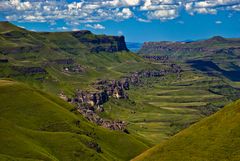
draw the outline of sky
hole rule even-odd
[[[54,32],[84,30],[89,30],[96,34],[119,35],[124,35],[127,42],[165,41],[181,41],[205,39],[214,36],[220,36],[232,38],[235,37],[240,37],[240,0],[0,0],[0,21],[9,21],[21,27],[34,31],[47,31]]]

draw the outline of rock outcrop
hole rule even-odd
[[[10,61],[7,59],[0,59],[0,63],[8,63]]]
[[[169,57],[167,56],[162,56],[153,55],[149,56],[144,56],[142,57],[151,61],[154,61],[162,63],[169,63]]]
[[[115,52],[124,51],[128,51],[128,50],[126,45],[124,36],[113,36],[99,35],[95,35],[93,34],[89,31],[83,30],[84,31],[80,31],[72,32],[72,35],[76,38],[82,43],[86,45],[90,48],[90,52],[96,52],[94,53],[105,52]]]
[[[27,32],[19,31],[11,31],[3,33],[2,32],[1,36],[7,39],[16,39],[24,37],[25,37],[29,34]]]
[[[76,105],[76,107],[77,111],[90,121],[97,124],[97,125],[114,130],[119,130],[128,133],[128,131],[126,128],[126,123],[122,121],[115,121],[103,119],[99,117],[97,113],[102,112],[104,111],[103,104],[107,102],[111,96],[112,97],[118,99],[128,99],[128,96],[125,91],[130,89],[129,84],[130,84],[129,79],[125,78],[119,81],[115,80],[99,80],[93,84],[97,91],[95,92],[91,92],[79,90],[77,90],[74,97],[72,98],[67,97],[62,91],[59,95],[59,97],[68,102]]]
[[[44,69],[40,67],[30,67],[16,66],[12,66],[12,69],[24,75],[28,75],[39,74],[47,74],[47,71]]]
[[[85,68],[82,66],[78,64],[76,65],[64,66],[63,69],[64,72],[69,73],[81,73],[85,72]]]
[[[141,54],[157,54],[162,53],[160,54],[165,54],[173,52],[192,52],[202,52],[206,50],[204,47],[194,47],[190,46],[189,47],[189,43],[179,42],[145,42],[142,47],[140,51],[138,52]],[[187,43],[188,45],[186,45]]]
[[[42,47],[43,46],[35,45],[33,46],[26,46],[12,47],[13,46],[9,47],[0,47],[0,53],[5,54],[3,55],[12,54],[19,54],[26,53],[35,52],[39,52]]]
[[[201,41],[185,42],[169,42],[165,41],[159,42],[145,42],[140,51],[138,52],[141,54],[156,54],[169,55],[178,54],[176,55],[195,53],[202,53],[207,55],[212,54],[221,54],[219,53],[228,54],[232,54],[236,49],[239,53],[240,49],[240,39],[228,39],[218,36],[213,37],[213,38]]]
[[[141,83],[142,78],[160,77],[162,77],[168,74],[175,74],[179,77],[182,71],[183,71],[181,67],[178,65],[173,63],[169,65],[170,68],[166,69],[158,70],[152,70],[136,72],[130,75],[130,77],[128,79],[130,80],[131,84],[138,85]]]
[[[6,45],[0,46],[0,54],[20,54],[37,53],[42,52],[47,54],[46,52],[52,53],[57,52],[65,52],[76,55],[81,53],[81,52],[85,53],[89,53],[112,52],[110,53],[116,52],[129,51],[126,45],[124,36],[119,36],[97,35],[91,32],[86,30],[79,31],[59,32],[34,32],[23,29],[16,26],[7,22],[8,23],[1,23],[1,26],[7,26],[11,28],[11,30],[8,30],[7,27],[1,27],[0,38],[1,42],[3,41],[7,42]]]
[[[117,130],[125,132],[127,132],[126,128],[127,124],[123,121],[115,121],[103,119],[98,116],[94,111],[86,109],[81,109],[79,108],[77,109],[79,113],[80,113],[86,118],[90,121],[97,124],[97,125],[113,130]]]
[[[136,86],[141,84],[141,81],[143,78],[160,77],[170,73],[179,75],[182,71],[181,67],[175,64],[170,64],[169,69],[157,70],[142,71],[133,73],[126,77],[119,80],[98,80],[91,85],[97,90],[94,92],[80,90],[76,90],[74,97],[68,98],[62,91],[59,95],[59,97],[66,101],[76,105],[77,111],[90,121],[104,127],[108,128],[112,130],[119,130],[128,133],[128,131],[126,128],[126,123],[123,121],[115,121],[103,119],[98,116],[98,112],[104,112],[104,108],[103,106],[111,97],[117,99],[128,99],[128,95],[126,91],[130,89],[131,84]]]

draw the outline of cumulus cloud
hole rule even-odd
[[[187,11],[191,14],[193,15],[194,13],[205,14],[217,14],[218,10],[232,10],[237,11],[237,7],[240,3],[240,0],[205,0],[201,1],[197,0],[192,0],[192,1],[185,3],[184,6],[186,10]]]
[[[122,11],[118,12],[117,15],[119,17],[125,19],[131,18],[133,15],[132,11],[128,8],[123,8]]]
[[[162,21],[176,18],[178,15],[177,11],[173,9],[169,9],[171,10],[158,10],[151,12],[148,13],[148,18],[151,19],[157,19],[162,20]]]
[[[100,24],[87,24],[84,26],[90,28],[94,29],[98,29],[102,30],[105,29],[105,26],[104,26]]]
[[[118,21],[122,21],[126,19],[133,18],[139,21],[144,22],[148,22],[154,19],[157,19],[163,21],[174,19],[180,15],[180,10],[184,9],[187,12],[192,15],[197,14],[217,14],[219,10],[240,11],[240,0],[77,0],[70,2],[66,0],[60,0],[62,1],[54,0],[0,0],[0,12],[3,17],[7,20],[13,21],[32,22],[48,22],[52,24],[57,20],[64,20],[67,24],[71,25],[83,23],[96,23],[109,20]],[[135,16],[140,15],[142,16]]]
[[[139,4],[140,2],[140,0],[123,0],[123,3],[127,5],[128,6],[135,6]]]

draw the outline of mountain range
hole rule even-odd
[[[11,160],[15,161],[52,160],[70,161],[81,160],[117,160],[121,161],[134,160],[162,160],[170,161],[175,160],[188,161],[238,160],[239,134],[238,118],[240,91],[240,62],[240,40],[223,38],[218,36],[205,40],[190,42],[145,42],[139,51],[134,50],[140,47],[140,43],[126,43],[124,36],[96,35],[88,30],[64,32],[33,32],[16,26],[8,22],[0,22],[0,135],[0,160]]]

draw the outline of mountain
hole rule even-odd
[[[145,42],[139,52],[141,54],[154,54],[167,55],[175,57],[179,57],[187,59],[191,59],[195,57],[209,57],[213,55],[219,55],[224,54],[233,55],[233,53],[237,56],[239,56],[240,48],[240,39],[232,39],[224,38],[220,36],[216,36],[209,39],[205,40],[189,42],[170,42],[166,41],[160,42]]]
[[[95,35],[89,31],[63,32],[32,32],[16,26],[8,22],[0,22],[0,79],[2,83],[0,96],[1,118],[6,120],[0,127],[6,131],[13,131],[8,137],[1,137],[3,145],[7,147],[5,151],[1,148],[2,158],[13,160],[31,158],[35,160],[46,156],[58,160],[110,160],[129,160],[148,148],[169,139],[177,133],[205,117],[210,115],[222,108],[225,104],[240,98],[238,78],[234,73],[239,67],[238,60],[224,53],[216,59],[192,59],[184,61],[164,55],[140,55],[128,51],[123,37],[102,35]],[[37,150],[27,152],[25,142],[29,143],[28,147],[37,147]],[[72,137],[62,136],[65,132]],[[59,109],[67,109],[59,114]],[[6,146],[10,139],[11,147]],[[218,38],[212,41],[223,41]],[[29,129],[35,134],[28,133]],[[50,135],[55,137],[49,137],[45,132]],[[134,149],[128,153],[128,149]],[[60,155],[56,150],[61,151]],[[67,144],[61,140],[66,140]]]
[[[79,114],[73,111],[74,107],[57,97],[28,86],[22,83],[10,80],[0,80],[0,128],[1,126],[0,135],[0,160],[54,160],[64,161],[69,160],[128,160],[135,156],[147,148],[146,145],[138,141],[129,135],[121,132],[113,131],[97,126],[89,122]],[[128,151],[130,147],[132,150]]]
[[[69,32],[60,32],[56,33],[46,32],[38,33],[34,32],[30,32],[26,30],[17,27],[8,22],[1,22],[0,27],[0,41],[8,44],[7,49],[4,45],[0,48],[0,52],[4,54],[24,53],[30,51],[39,51],[46,47],[46,43],[52,50],[56,50],[60,49],[64,51],[67,51],[75,55],[77,51],[76,49],[81,50],[85,50],[85,52],[109,52],[128,51],[127,46],[126,48],[125,40],[123,36],[113,36],[99,35],[95,35],[89,31],[86,30]],[[21,39],[21,44],[18,40]],[[66,43],[62,44],[63,40]]]
[[[145,152],[132,160],[134,161],[195,161],[207,161],[228,160],[235,161],[240,160],[239,150],[240,142],[240,123],[239,125],[240,117],[240,100],[230,104],[225,107],[220,111],[207,118],[204,119],[188,128],[188,129],[182,131],[164,143],[156,146]]]
[[[123,68],[128,64],[133,64],[128,70],[129,72],[133,71],[137,68],[145,68],[142,58],[132,53],[128,52],[125,41],[123,36],[116,36],[96,35],[88,31],[60,32],[34,32],[23,29],[8,22],[0,22],[0,67],[0,77],[7,77],[12,78],[39,86],[41,83],[41,88],[43,88],[54,93],[59,93],[60,89],[73,94],[73,88],[87,88],[98,79],[105,78],[113,79],[122,77],[121,76],[126,72],[120,69]],[[53,85],[56,88],[52,88]]]
[[[236,39],[224,38],[220,36],[216,36],[209,39],[205,40],[189,42],[169,42],[165,41],[161,42],[145,42],[141,49],[140,49],[139,53],[146,56],[150,55],[166,56],[176,61],[186,63],[190,65],[194,68],[202,72],[212,75],[216,74],[218,71],[222,75],[233,81],[239,81],[240,73],[239,63],[240,55],[240,39],[234,38]],[[212,69],[206,70],[201,70],[204,68],[206,69],[209,63],[216,66],[219,70]],[[203,68],[197,67],[203,66]]]

